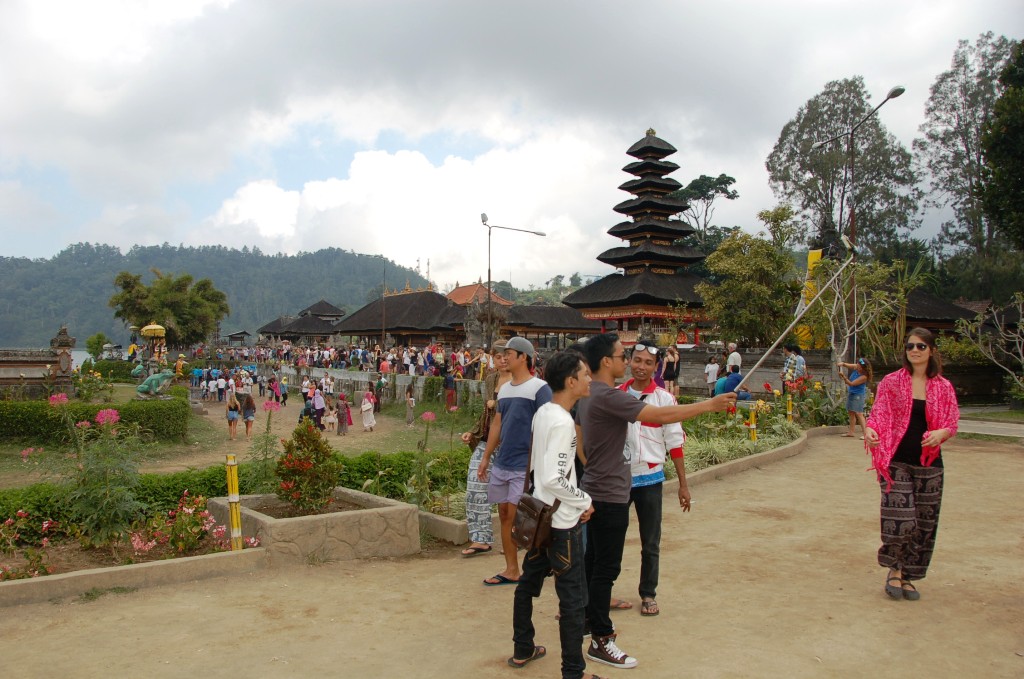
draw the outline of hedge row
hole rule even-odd
[[[120,360],[106,360],[92,361],[86,360],[81,367],[83,371],[93,370],[100,373],[104,377],[116,382],[129,382],[133,383],[139,381],[130,374],[137,364],[133,362]]]
[[[209,467],[165,474],[142,474],[136,498],[144,505],[143,516],[151,516],[175,508],[183,492],[187,489],[191,495],[202,495],[206,498],[227,496],[226,472],[223,464]],[[351,458],[339,456],[339,461],[344,465],[341,486],[361,490],[366,480],[380,478],[380,495],[405,501],[407,482],[413,474],[416,453],[402,452],[385,455],[370,452]],[[65,525],[73,523],[66,501],[69,490],[66,486],[50,483],[38,483],[26,487],[0,490],[0,522],[22,509],[30,514],[34,523],[45,519],[56,520]],[[464,484],[471,450],[464,448],[451,453],[442,453],[429,470],[432,482],[439,489]],[[249,492],[249,464],[239,464],[240,488],[242,494]],[[371,492],[378,490],[375,486],[367,489]]]
[[[113,407],[118,411],[123,422],[138,424],[143,431],[158,439],[182,439],[187,435],[191,410],[187,401],[180,398],[167,399],[135,400],[115,405],[70,402],[57,409],[44,401],[0,401],[0,439],[27,439],[37,443],[58,442],[67,437],[67,425],[62,416],[61,409],[66,408],[73,421],[92,420],[101,409]]]

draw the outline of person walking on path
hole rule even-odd
[[[406,393],[406,424],[408,428],[414,428],[415,412],[415,406],[414,387],[412,383],[407,386]]]
[[[680,364],[678,352],[674,344],[671,344],[667,347],[662,368],[662,375],[665,385],[665,389],[674,396],[678,398],[678,381]]]
[[[523,491],[531,442],[531,424],[536,411],[551,400],[551,389],[545,382],[531,374],[535,357],[534,347],[527,339],[518,336],[507,340],[504,357],[512,378],[498,391],[497,410],[490,428],[487,444],[478,467],[478,479],[486,479],[492,454],[497,451],[488,487],[488,503],[499,504],[499,516],[501,528],[501,540],[507,568],[497,574],[484,580],[484,584],[490,586],[512,584],[517,581],[520,573],[516,545],[512,538],[511,530],[519,499]]]
[[[839,374],[848,387],[846,407],[849,417],[849,431],[841,436],[852,437],[856,436],[855,428],[858,423],[861,427],[861,439],[864,439],[865,422],[864,411],[867,393],[873,374],[871,364],[862,356],[854,364],[838,362]],[[850,370],[848,375],[843,373],[844,368]]]
[[[732,365],[742,369],[742,358],[736,343],[728,343],[728,355],[726,360],[725,371],[727,373],[731,372]]]
[[[345,394],[341,393],[338,398],[337,415],[337,434],[342,436],[347,435],[349,427],[353,424],[351,413],[351,409]]]
[[[720,367],[716,357],[713,355],[708,358],[707,364],[704,369],[709,396],[714,396],[716,384]]]
[[[229,440],[235,440],[237,433],[237,426],[240,415],[240,405],[233,392],[228,394],[225,409],[229,432]]]
[[[371,390],[367,390],[364,394],[360,407],[363,427],[365,431],[372,431],[376,425],[374,410],[375,398]]]
[[[679,422],[661,425],[637,421],[629,425],[624,455],[631,465],[632,483],[629,502],[636,511],[641,543],[641,567],[638,593],[641,599],[641,616],[656,616],[661,611],[655,598],[659,577],[660,547],[666,452],[671,459],[679,481],[678,494],[679,504],[683,512],[689,512],[691,499],[686,478],[683,447],[685,443],[685,435]],[[632,378],[618,388],[631,396],[653,406],[670,406],[678,403],[669,391],[657,387],[651,377],[656,365],[657,348],[638,344],[633,349],[630,367]]]
[[[730,392],[696,404],[661,406],[649,405],[615,388],[616,381],[625,375],[626,365],[625,350],[615,333],[594,335],[585,342],[584,349],[593,378],[590,397],[579,402],[577,417],[582,429],[585,450],[586,470],[582,483],[583,488],[593,499],[594,513],[588,525],[586,559],[588,587],[587,615],[593,634],[587,655],[590,659],[620,668],[634,668],[639,661],[617,648],[616,637],[609,615],[612,587],[621,570],[621,563],[628,522],[632,480],[629,463],[624,454],[629,424],[638,421],[664,425],[709,412],[724,410],[736,402],[736,394]]]
[[[256,404],[250,393],[246,393],[241,403],[242,411],[242,418],[245,424],[245,433],[247,442],[252,440],[252,431],[256,413]]]
[[[908,332],[902,368],[882,379],[878,386],[876,399],[865,430],[866,444],[872,455],[872,467],[876,471],[881,489],[881,546],[878,551],[878,565],[889,569],[884,588],[887,595],[895,599],[917,600],[921,597],[912,582],[925,578],[934,549],[944,480],[941,444],[956,434],[959,420],[959,410],[954,388],[941,374],[941,360],[936,349],[934,335],[926,329],[916,328]]]
[[[492,551],[492,544],[494,540],[491,507],[488,497],[489,474],[484,480],[478,476],[479,465],[488,441],[490,428],[496,412],[498,390],[512,378],[502,353],[505,347],[505,340],[497,340],[493,346],[493,357],[496,370],[486,376],[484,389],[485,407],[473,430],[461,434],[461,440],[473,449],[468,468],[466,498],[466,517],[470,544],[460,552],[465,558]]]
[[[569,413],[578,399],[587,396],[591,379],[587,367],[576,352],[562,352],[553,356],[546,364],[545,374],[553,391],[551,401],[539,407],[532,420],[533,430],[529,466],[533,476],[533,496],[550,505],[558,502],[551,523],[551,544],[547,547],[528,550],[523,559],[522,570],[515,591],[513,609],[513,631],[514,651],[507,663],[515,669],[546,656],[546,647],[535,645],[535,628],[533,622],[533,600],[540,596],[545,578],[552,573],[559,604],[559,635],[561,650],[561,678],[566,679],[581,679],[587,666],[582,651],[584,628],[584,609],[587,599],[583,558],[582,528],[593,512],[591,498],[577,486],[574,464],[577,441],[575,423]]]

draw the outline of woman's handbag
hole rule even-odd
[[[373,403],[367,400],[364,400],[361,405],[361,411],[364,412],[369,411],[373,409]]]

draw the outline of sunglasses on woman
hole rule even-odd
[[[924,343],[914,343],[910,342],[912,343],[907,343],[905,347],[907,351],[915,350],[915,348],[919,351],[924,351],[928,349],[928,345]]]
[[[650,346],[642,344],[635,344],[634,347],[634,352],[639,351],[641,352],[646,351],[652,355],[657,357],[659,350],[656,346]]]

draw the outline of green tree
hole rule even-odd
[[[777,197],[793,206],[811,225],[810,246],[840,251],[839,235],[849,233],[851,209],[855,209],[857,244],[874,252],[913,230],[920,223],[915,216],[921,193],[911,155],[884,127],[876,115],[866,121],[854,135],[855,176],[851,176],[850,150],[843,138],[818,150],[811,150],[813,142],[844,135],[872,109],[862,76],[829,82],[824,89],[799,108],[795,117],[785,125],[775,146],[766,161],[770,186]]]
[[[715,319],[723,337],[734,338],[753,346],[769,346],[789,323],[803,283],[794,277],[795,269],[790,253],[774,241],[737,231],[726,238],[705,261],[707,266],[719,279],[719,284],[701,283],[695,288],[705,301],[705,309],[710,317]],[[766,223],[770,232],[772,226]]]
[[[147,287],[142,281],[142,276],[125,271],[118,274],[114,282],[121,291],[110,298],[109,305],[116,310],[114,315],[128,324],[143,326],[155,322],[165,327],[167,344],[171,347],[187,346],[204,340],[216,330],[221,320],[230,313],[225,294],[215,288],[209,279],[194,281],[191,275],[186,274],[176,277],[171,274],[166,275],[154,267],[154,281]]]
[[[981,190],[982,209],[990,223],[1020,250],[1024,251],[1024,44],[1017,42],[999,78],[1003,91],[996,102],[981,141],[986,160],[986,177]]]
[[[569,282],[569,286],[573,288],[578,288],[582,286],[582,280],[579,272],[574,272],[570,277]]]
[[[100,359],[103,353],[103,345],[110,343],[110,341],[105,334],[101,332],[88,337],[85,344],[87,352],[96,360]]]
[[[737,191],[730,188],[737,180],[725,174],[721,174],[717,177],[702,175],[692,181],[685,187],[672,193],[669,197],[687,202],[690,206],[680,214],[680,218],[695,229],[694,244],[706,253],[712,252],[708,247],[708,238],[714,213],[714,202],[719,199],[734,200],[740,196]]]
[[[919,161],[928,170],[930,189],[927,205],[935,208],[952,207],[953,218],[942,225],[937,242],[954,250],[969,249],[979,256],[984,256],[994,245],[995,234],[993,225],[981,208],[980,191],[985,161],[982,139],[984,130],[992,117],[1000,86],[997,78],[1009,58],[1014,42],[1002,36],[996,39],[991,31],[981,35],[973,46],[966,40],[960,40],[953,56],[951,68],[938,76],[931,87],[925,113],[926,120],[919,128],[924,136],[914,140],[913,145]]]

